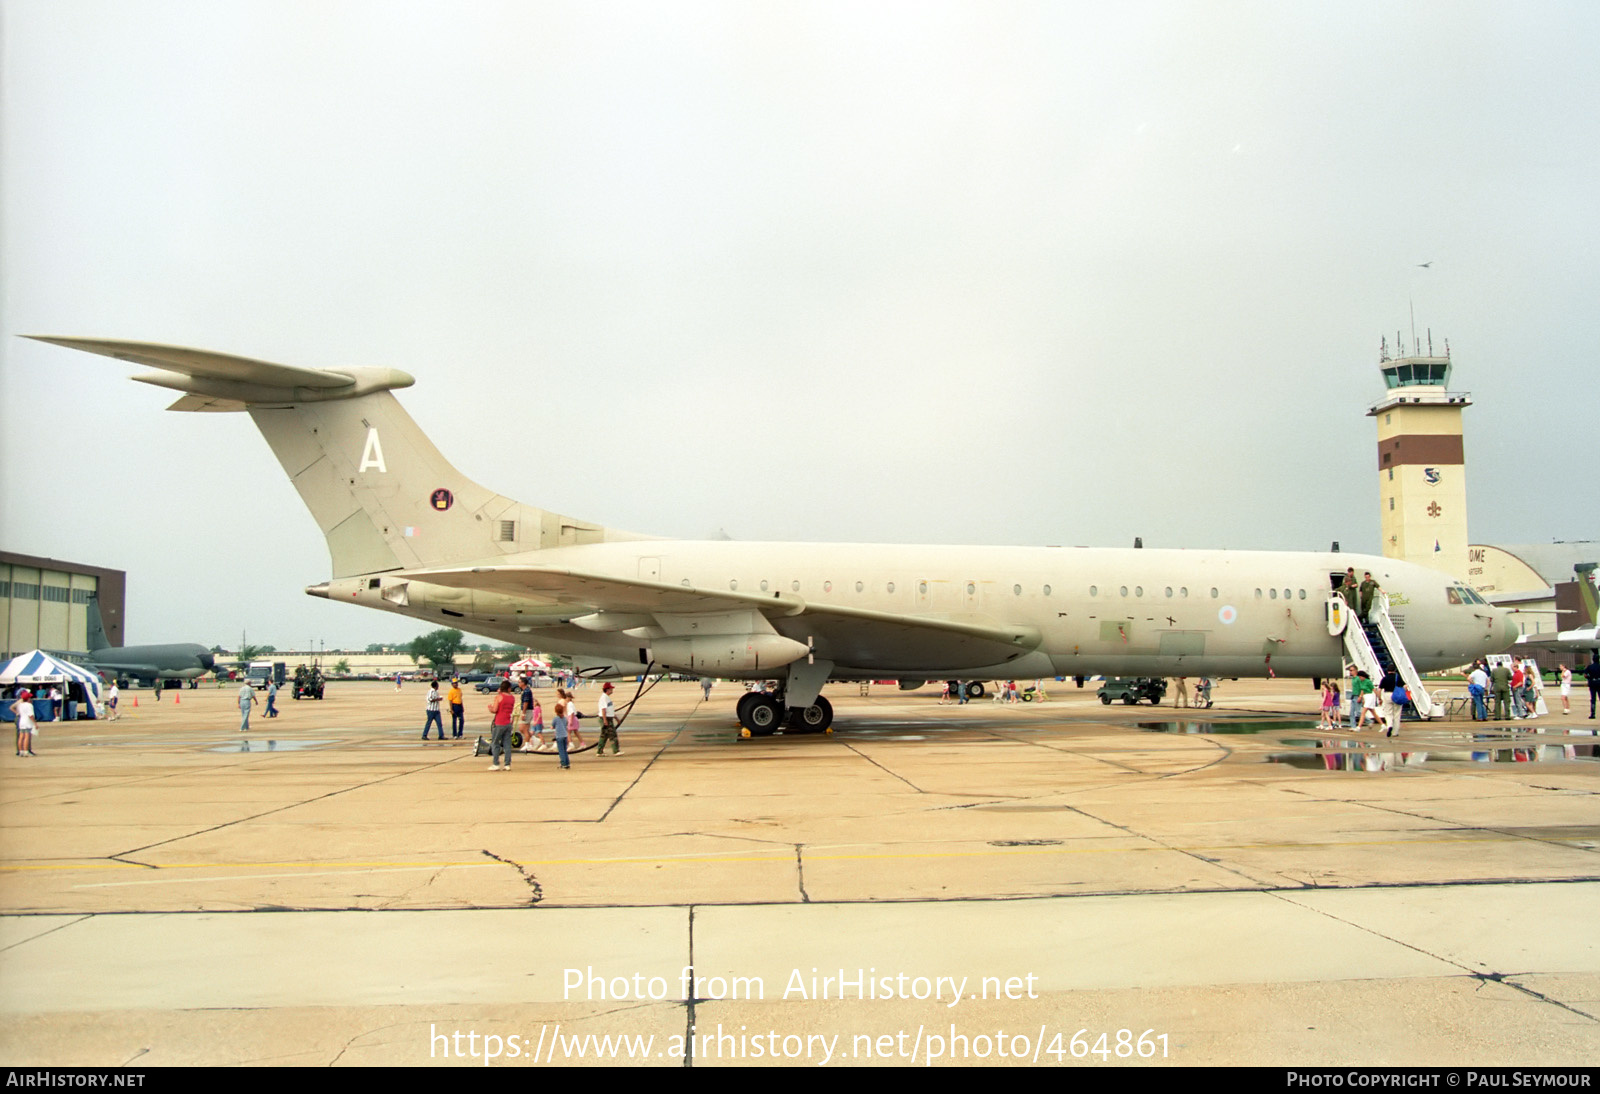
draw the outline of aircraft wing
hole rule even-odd
[[[134,677],[147,678],[172,675],[173,670],[152,664],[121,663],[123,662],[110,663],[95,661],[89,661],[89,666],[101,671],[123,674]]]
[[[1544,650],[1549,651],[1600,650],[1600,634],[1596,626],[1592,626],[1554,633],[1547,632],[1520,635],[1512,649],[1518,651]]]
[[[1042,639],[1036,629],[977,619],[934,618],[811,603],[790,594],[761,595],[675,585],[640,579],[625,579],[566,568],[531,566],[499,566],[402,571],[390,576],[508,596],[546,598],[571,606],[574,617],[594,612],[660,615],[685,615],[743,610],[761,611],[781,634],[803,641],[810,639],[816,654],[844,667],[933,671],[1004,663],[1036,648]]]

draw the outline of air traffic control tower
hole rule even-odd
[[[1380,345],[1380,366],[1388,393],[1367,412],[1377,419],[1382,549],[1383,555],[1429,566],[1467,581],[1468,545],[1462,412],[1472,402],[1468,393],[1447,391],[1451,362],[1447,342],[1443,356],[1432,356],[1431,335],[1427,353],[1390,357],[1386,341]]]

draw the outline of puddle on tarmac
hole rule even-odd
[[[305,740],[279,741],[270,739],[265,741],[257,740],[241,740],[209,748],[205,751],[223,753],[246,753],[308,750],[334,744],[334,740]]]
[[[1280,732],[1290,730],[1304,730],[1312,727],[1315,723],[1251,720],[1234,721],[1209,721],[1143,722],[1137,723],[1137,728],[1151,732],[1174,734],[1251,734]]]
[[[1592,762],[1600,758],[1600,748],[1594,745],[1542,745],[1461,750],[1395,751],[1366,750],[1361,741],[1292,742],[1328,751],[1272,753],[1264,757],[1265,762],[1316,770],[1379,771],[1446,763],[1547,763]]]

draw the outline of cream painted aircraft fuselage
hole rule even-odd
[[[1514,641],[1507,613],[1450,599],[1450,576],[1398,560],[1342,553],[711,542],[661,540],[554,548],[448,570],[366,575],[327,582],[318,594],[432,620],[457,619],[462,627],[513,643],[568,652],[632,675],[650,661],[690,671],[718,666],[666,662],[650,653],[663,637],[750,631],[751,613],[769,621],[773,632],[832,662],[831,679],[981,679],[1102,674],[1166,676],[1333,676],[1342,671],[1342,642],[1328,631],[1325,612],[1333,578],[1348,566],[1371,571],[1390,596],[1392,614],[1417,667],[1424,672],[1459,665]],[[719,601],[660,617],[648,611],[600,611],[518,591],[518,566],[555,567],[632,582],[644,574],[668,592],[715,590]],[[889,642],[872,625],[908,616],[949,625],[923,642],[914,633]],[[716,675],[757,680],[780,675],[778,664],[725,665]]]
[[[516,502],[467,479],[440,454],[391,394],[413,380],[387,368],[302,369],[179,347],[99,340],[49,338],[54,343],[155,367],[136,379],[183,393],[172,410],[249,412],[328,540],[334,577],[306,591],[574,657],[588,675],[634,675],[651,667],[725,678],[776,681],[772,695],[739,708],[747,729],[765,733],[785,719],[802,729],[823,728],[833,715],[820,690],[829,679],[989,679],[1101,674],[1164,676],[1333,676],[1342,670],[1341,640],[1330,633],[1326,612],[1335,574],[1370,570],[1388,594],[1391,616],[1414,664],[1422,671],[1458,665],[1507,646],[1516,638],[1510,614],[1452,593],[1453,578],[1400,560],[1338,553],[669,541],[623,532]]]

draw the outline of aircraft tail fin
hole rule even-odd
[[[47,337],[38,340],[158,368],[162,371],[133,378],[185,393],[170,409],[189,411],[248,411],[322,530],[328,544],[335,578],[392,570],[485,561],[540,548],[636,537],[522,504],[499,495],[465,477],[449,463],[390,392],[414,383],[408,373],[380,368],[304,369],[181,347],[94,339]]]
[[[1575,566],[1579,595],[1585,617],[1582,625],[1594,625],[1600,622],[1600,568],[1594,563],[1586,563]]]
[[[89,652],[108,648],[112,645],[104,629],[103,616],[96,596],[92,595],[88,599],[87,610],[86,643]]]

